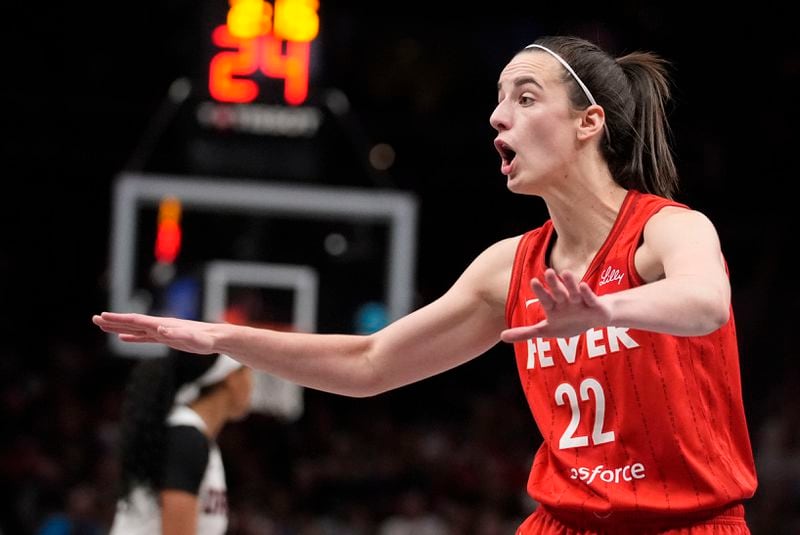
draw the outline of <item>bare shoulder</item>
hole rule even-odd
[[[495,261],[501,261],[509,257],[512,262],[522,236],[518,235],[513,237],[503,239],[491,245],[484,250],[479,257],[487,257]]]
[[[656,224],[663,224],[666,222],[684,221],[689,222],[693,221],[705,224],[712,224],[711,220],[704,214],[700,211],[679,206],[665,206],[653,215],[649,220],[647,225]]]
[[[516,236],[498,241],[486,248],[473,262],[468,269],[473,269],[480,272],[485,275],[487,271],[492,272],[506,268],[511,269],[521,237],[522,236]]]
[[[719,238],[715,226],[707,216],[700,211],[679,207],[670,206],[664,208],[652,216],[644,226],[643,240],[635,255],[635,267],[643,280],[649,282],[663,278],[667,275],[669,265],[695,263],[703,259],[721,259]]]
[[[717,233],[714,225],[706,215],[696,210],[673,206],[668,206],[660,210],[649,219],[644,228],[644,241],[657,247],[661,245],[668,244],[675,240],[690,241],[696,238],[705,241],[711,238],[716,238]]]
[[[504,304],[507,294],[514,260],[521,236],[516,236],[498,241],[488,247],[473,260],[460,279],[458,283],[467,285],[480,295],[484,300],[499,304]]]

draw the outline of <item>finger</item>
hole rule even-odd
[[[101,327],[105,326],[109,326],[113,323],[103,318],[102,316],[98,315],[94,315],[92,318],[92,322],[96,325]]]
[[[580,295],[586,306],[594,308],[599,306],[598,296],[594,293],[587,283],[581,282],[579,286]]]
[[[539,280],[538,278],[532,278],[530,284],[531,288],[539,299],[541,305],[546,312],[554,308],[556,304],[552,296],[549,292]]]
[[[556,303],[563,303],[567,301],[569,296],[566,287],[553,269],[548,269],[545,273],[545,279],[548,285],[550,292]]]
[[[159,343],[159,340],[157,340],[151,336],[145,335],[120,334],[118,337],[119,340],[128,343]]]
[[[544,320],[534,325],[518,327],[507,329],[501,332],[501,340],[510,343],[527,340],[538,336],[544,328],[548,325],[547,320]]]
[[[118,332],[139,333],[152,332],[152,329],[147,329],[137,325],[132,325],[128,323],[110,322],[103,319],[100,317],[96,316],[92,319],[94,323],[103,330],[107,332]]]
[[[92,323],[101,327],[108,327],[128,329],[133,328],[139,329],[141,331],[145,330],[147,326],[134,322],[130,321],[110,320],[102,316],[93,316],[92,319]]]
[[[104,313],[99,316],[93,316],[92,321],[105,330],[109,329],[115,332],[143,332],[153,333],[166,320],[170,318],[163,318],[130,314],[118,314]]]
[[[581,304],[582,299],[578,285],[578,281],[575,275],[569,271],[565,271],[560,274],[569,296],[569,301],[573,304]]]
[[[159,325],[171,318],[165,318],[134,313],[125,313],[103,312],[100,316],[101,319],[108,323],[132,326],[137,326],[141,328],[147,328],[154,329]]]
[[[127,323],[135,320],[138,314],[128,313],[119,313],[104,311],[99,316],[95,316],[107,321],[114,322],[122,322]]]
[[[101,324],[99,326],[101,330],[108,333],[117,334],[145,335],[147,335],[149,331],[144,330],[140,329],[135,329],[116,326],[111,325],[107,325]]]

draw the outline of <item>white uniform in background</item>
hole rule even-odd
[[[198,496],[198,535],[222,535],[227,531],[228,513],[226,483],[224,469],[218,446],[205,435],[206,426],[199,415],[187,406],[176,406],[167,418],[169,441],[164,488],[187,491]],[[127,500],[119,500],[110,535],[161,535],[161,510],[157,495],[150,489],[136,486]]]

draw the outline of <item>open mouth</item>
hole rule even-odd
[[[494,144],[501,157],[502,162],[501,165],[501,170],[505,175],[510,171],[511,165],[516,155],[515,150],[505,142],[499,139],[496,139]]]

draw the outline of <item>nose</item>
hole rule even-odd
[[[502,101],[496,106],[490,117],[490,123],[493,128],[499,132],[503,131],[508,129],[509,125],[509,119]]]

